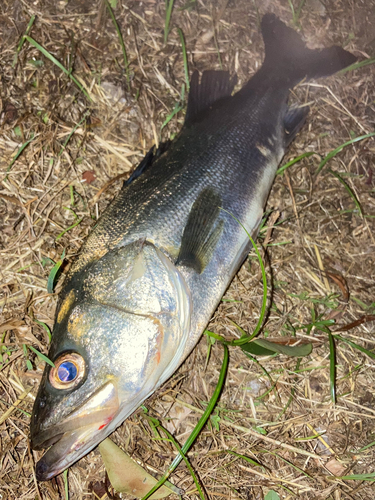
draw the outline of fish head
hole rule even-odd
[[[78,276],[72,278],[66,287],[57,314],[49,355],[55,366],[46,365],[34,406],[31,424],[31,445],[34,450],[50,447],[37,465],[36,472],[38,480],[47,480],[63,471],[91,450],[111,433],[164,381],[174,372],[182,360],[190,328],[191,297],[183,277],[169,258],[152,244],[144,241],[137,242],[112,250]]]

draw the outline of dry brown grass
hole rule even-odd
[[[52,264],[66,250],[65,272],[97,218],[122,185],[119,175],[129,172],[159,136],[160,127],[176,103],[185,77],[177,26],[185,33],[190,69],[219,68],[219,55],[223,68],[238,72],[240,85],[260,66],[263,50],[257,22],[261,14],[270,9],[290,24],[292,17],[288,2],[197,1],[194,8],[181,11],[183,0],[175,3],[167,47],[163,42],[165,6],[163,0],[121,1],[114,12],[123,32],[130,63],[131,89],[126,86],[121,50],[115,30],[102,1],[3,0],[0,6],[1,67],[0,192],[1,346],[3,358],[0,369],[1,449],[0,491],[3,499],[64,498],[62,477],[37,485],[33,470],[39,453],[30,451],[28,443],[29,415],[43,365],[29,350],[33,370],[27,370],[22,344],[28,344],[47,354],[49,337],[36,319],[52,327],[57,296],[47,294],[46,283]],[[188,455],[209,499],[262,499],[270,488],[278,492],[281,498],[373,499],[374,487],[368,482],[339,480],[335,476],[375,472],[374,446],[359,453],[360,448],[375,440],[374,360],[343,343],[337,343],[337,405],[331,403],[329,393],[329,353],[327,335],[312,329],[313,353],[303,360],[296,374],[296,360],[282,356],[259,360],[275,382],[275,390],[258,399],[271,385],[258,365],[248,360],[240,350],[231,350],[230,367],[218,410],[219,428],[207,425]],[[319,162],[316,155],[304,160],[276,179],[267,207],[280,211],[280,217],[266,251],[272,304],[264,331],[271,337],[290,336],[292,325],[311,323],[311,308],[342,327],[366,315],[374,314],[375,269],[374,222],[375,210],[374,143],[373,138],[347,147],[328,166],[341,173],[356,195],[367,218],[360,217],[348,192],[326,169],[317,177],[313,176]],[[313,84],[301,84],[295,91],[296,100],[312,103],[308,122],[288,152],[285,161],[309,150],[323,155],[354,136],[374,130],[374,66],[369,67]],[[214,346],[206,368],[207,342],[205,336],[186,362],[163,388],[147,403],[151,413],[171,428],[179,442],[184,443],[215,387],[223,356],[220,346]],[[339,43],[363,58],[374,56],[375,3],[346,0],[322,4],[317,0],[306,0],[299,22],[311,47]],[[242,268],[226,294],[226,298],[215,314],[209,329],[228,337],[237,334],[232,320],[251,333],[258,318],[262,294],[262,284],[256,259],[252,258]],[[133,457],[152,470],[163,471],[176,454],[172,444],[153,440],[152,431],[140,412],[135,414],[119,428],[114,437]],[[105,473],[99,453],[95,450],[69,471],[70,498],[108,498],[104,484]],[[30,35],[75,74],[92,98],[91,103],[57,67],[26,42],[13,65],[18,43],[32,15],[37,16]],[[370,350],[374,349],[374,321],[367,321],[341,334]],[[198,497],[186,466],[181,465],[171,479],[192,498]],[[163,139],[175,133],[184,119],[180,112],[162,132]],[[75,221],[71,208],[70,185],[74,191],[74,211],[81,222],[58,240],[57,236]],[[259,469],[225,451],[230,449],[259,461],[265,468]],[[7,181],[3,178],[20,144],[34,137],[12,166]],[[63,143],[87,110],[90,114],[62,150]],[[96,179],[90,184],[82,182],[84,172],[94,172]],[[268,430],[265,438],[253,429],[259,425]],[[322,433],[320,439],[301,440]],[[295,334],[304,339],[304,329]]]

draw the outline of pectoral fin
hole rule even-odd
[[[223,221],[219,219],[221,202],[221,198],[212,188],[207,188],[202,191],[194,203],[192,207],[183,233],[179,255],[176,264],[181,264],[192,268],[201,274],[211,259],[216,246],[222,233],[223,227]]]

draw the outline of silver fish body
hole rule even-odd
[[[49,479],[76,461],[102,441],[177,369],[196,344],[230,282],[249,251],[250,243],[245,231],[232,215],[242,223],[248,232],[255,237],[277,168],[288,144],[298,131],[306,116],[306,109],[288,109],[287,104],[289,89],[302,78],[329,75],[355,61],[352,55],[337,47],[316,51],[308,51],[297,34],[272,15],[263,17],[262,30],[266,46],[266,58],[261,70],[238,92],[232,96],[234,83],[225,72],[205,72],[200,83],[197,72],[193,75],[185,125],[176,140],[160,153],[150,152],[137,170],[140,175],[125,186],[103,215],[84,245],[67,278],[60,298],[49,356],[56,364],[55,368],[46,367],[34,408],[31,426],[32,447],[38,449],[52,445],[36,467],[39,480]]]

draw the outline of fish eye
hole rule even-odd
[[[53,387],[59,389],[70,389],[78,384],[84,377],[86,369],[84,360],[82,356],[76,353],[65,353],[55,360],[55,366],[50,370],[49,379],[50,382]]]

